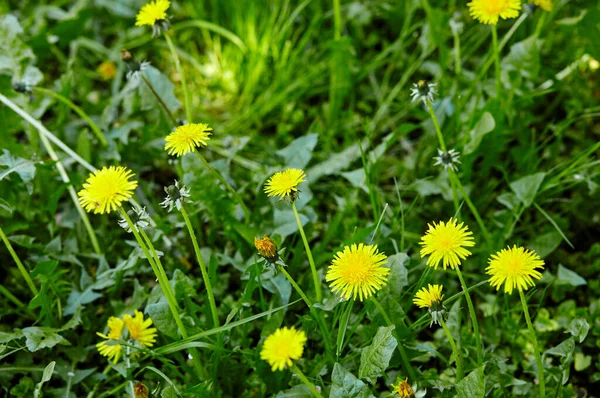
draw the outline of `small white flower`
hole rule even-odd
[[[127,80],[132,84],[136,85],[141,78],[141,73],[150,66],[150,62],[141,62],[134,60],[127,64],[129,70],[126,75]]]
[[[419,82],[413,85],[411,92],[412,102],[416,101],[421,100],[425,103],[429,102],[433,102],[435,94],[437,96],[437,92],[435,88],[436,84],[435,83],[431,84],[424,80],[420,80]]]
[[[179,184],[177,180],[175,180],[175,184],[163,188],[167,194],[167,196],[164,201],[160,203],[161,207],[168,209],[168,212],[171,212],[174,206],[180,211],[183,203],[188,203],[192,202],[188,199],[190,196],[190,190],[184,186],[179,187]]]
[[[138,207],[134,207],[126,213],[130,218],[137,232],[141,228],[143,229],[148,227],[150,218],[147,212],[145,207],[142,208]],[[127,232],[131,233],[132,230],[127,221],[122,215],[121,218],[118,222],[119,226],[126,230]]]
[[[459,170],[456,165],[461,163],[459,159],[461,154],[453,149],[452,149],[447,152],[445,152],[438,148],[438,156],[434,157],[435,161],[434,166],[440,165],[444,167],[444,170],[447,170],[449,168],[455,171]]]

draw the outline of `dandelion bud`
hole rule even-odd
[[[148,398],[149,396],[149,389],[142,383],[138,381],[135,386],[134,389],[134,394],[135,398]]]
[[[129,62],[133,60],[133,56],[129,51],[125,49],[121,49],[122,60],[125,62]]]
[[[276,244],[266,235],[261,239],[255,237],[254,244],[259,253],[263,258],[272,263],[276,262],[279,257]]]

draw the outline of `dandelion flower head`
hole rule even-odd
[[[413,398],[415,393],[415,392],[412,387],[408,384],[408,378],[404,379],[406,380],[398,380],[397,379],[396,384],[391,384],[392,389],[391,393],[402,398]]]
[[[196,150],[196,148],[207,146],[212,129],[208,127],[208,124],[186,123],[178,127],[165,138],[165,148],[169,155],[175,155],[179,157]]]
[[[120,344],[113,342],[103,341],[96,344],[97,349],[102,356],[106,356],[109,360],[116,364],[119,359],[122,351],[122,347]],[[106,335],[99,333],[97,335],[107,340],[120,340],[122,331],[124,326],[124,322],[120,318],[114,317],[110,317],[107,323],[109,330],[108,334]]]
[[[88,212],[92,211],[96,214],[100,214],[109,213],[121,206],[122,202],[127,201],[132,197],[134,191],[138,184],[136,180],[129,180],[134,176],[133,172],[125,167],[119,166],[112,166],[108,167],[104,167],[100,170],[91,173],[82,189],[78,194],[81,205]]]
[[[167,19],[167,14],[166,12],[170,6],[170,0],[156,0],[142,6],[142,7],[137,15],[136,20],[135,26],[154,26],[158,22],[163,21]]]
[[[270,197],[278,196],[282,199],[288,199],[292,201],[296,200],[298,195],[298,185],[305,181],[305,172],[300,169],[290,168],[276,173],[269,179],[265,185],[265,193]]]
[[[273,334],[269,335],[265,341],[260,354],[261,359],[267,361],[271,367],[272,371],[281,370],[292,365],[292,361],[301,358],[307,338],[304,332],[293,327],[290,328],[284,327],[276,330]]]
[[[428,287],[424,287],[416,293],[412,302],[420,308],[427,308],[432,318],[430,325],[430,328],[434,323],[441,324],[446,311],[443,301],[444,297],[442,293],[443,285],[433,285],[429,284]]]
[[[259,238],[255,237],[254,244],[260,255],[267,260],[273,262],[277,260],[278,256],[277,247],[273,240],[266,235],[264,235],[263,238]]]
[[[421,239],[420,245],[422,246],[420,253],[422,258],[428,255],[427,265],[436,269],[441,261],[445,270],[449,266],[453,269],[460,265],[461,261],[472,253],[464,247],[471,247],[475,245],[472,233],[464,223],[458,224],[456,219],[452,218],[447,222],[432,223],[428,225],[429,229]]]
[[[143,315],[140,311],[136,310],[133,318],[130,314],[123,317],[123,321],[129,332],[129,336],[137,340],[142,345],[146,347],[152,347],[156,341],[157,329],[153,327],[151,318],[144,319]]]
[[[385,266],[387,259],[386,254],[378,252],[377,245],[365,245],[362,243],[344,247],[344,249],[336,254],[326,275],[326,281],[331,282],[330,287],[333,292],[337,292],[346,299],[356,299],[357,295],[361,301],[370,297],[377,291],[386,285],[388,276],[390,269]]]
[[[470,15],[482,23],[496,25],[499,19],[500,18],[505,19],[517,17],[521,8],[521,0],[473,0],[468,4]]]
[[[533,251],[515,246],[503,249],[492,256],[489,261],[489,265],[486,269],[486,273],[491,276],[489,281],[491,286],[499,290],[504,283],[504,292],[511,294],[514,289],[524,291],[535,284],[534,279],[540,279],[542,275],[537,269],[544,269],[544,261]]]
[[[553,8],[553,4],[552,0],[533,0],[533,4],[534,4],[539,7],[546,11],[551,11]]]

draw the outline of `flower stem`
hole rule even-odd
[[[457,376],[457,382],[463,379],[464,375],[464,369],[463,358],[462,354],[459,350],[454,339],[451,334],[443,318],[440,318],[440,323],[448,339],[453,351],[456,360]]]
[[[304,374],[297,366],[294,362],[293,364],[292,362],[291,369],[300,379],[308,388],[314,397],[322,398],[322,395],[318,392],[316,388],[308,379]]]
[[[499,99],[501,98],[501,81],[500,58],[500,52],[498,44],[497,25],[493,23],[492,28],[492,34],[494,54],[495,73],[496,83],[496,98]]]
[[[185,107],[187,123],[192,123],[192,119],[191,100],[184,72],[181,65],[177,51],[170,36],[167,32],[164,36],[170,50],[177,72],[181,80],[182,88],[184,93]]]
[[[218,171],[212,167],[200,152],[195,151],[198,157],[203,164],[225,187],[232,195],[234,199],[241,207],[244,213],[247,222],[251,221],[250,220],[250,212],[240,196]]]
[[[526,299],[522,290],[518,288],[520,296],[523,309],[527,325],[530,333],[534,347],[536,359],[540,390],[540,397],[545,398],[545,381],[543,369],[543,364],[538,343],[535,331],[532,324],[530,316]]]
[[[197,239],[187,212],[182,204],[181,208],[181,212],[186,224],[189,233],[191,238],[197,260],[199,264],[202,276],[205,284],[214,325],[215,328],[220,327],[218,314],[213,291],[211,282],[205,265],[202,256]]]
[[[0,237],[3,241],[16,264],[19,270],[26,282],[33,295],[36,296],[39,292],[29,274],[29,273],[23,264],[14,250],[10,242],[0,226]]]
[[[408,373],[410,380],[415,381],[417,380],[415,372],[410,363],[410,361],[406,352],[395,329],[394,328],[393,334],[397,341],[397,346],[400,353],[403,364],[406,372]],[[388,326],[395,326],[384,309],[376,298],[372,295],[371,300],[375,305],[378,310],[382,315]]]
[[[304,292],[295,281],[291,276],[285,269],[285,267],[281,266],[278,269],[283,273],[291,284],[307,305],[311,311],[313,307],[313,304],[309,298],[308,298]]]
[[[183,339],[188,338],[188,334],[184,326],[179,313],[179,309],[174,295],[159,258],[150,240],[147,239],[153,255],[151,255],[138,230],[125,210],[120,206],[120,213],[127,222],[151,267],[158,280],[169,307],[179,331]],[[204,379],[205,372],[200,361],[199,353],[196,348],[190,348],[190,352],[193,358],[193,362],[197,375],[200,379]],[[146,234],[140,229],[146,238],[148,238]]]
[[[153,94],[167,115],[171,120],[174,126],[178,126],[178,122],[177,120],[169,109],[166,104],[160,96],[155,90],[151,84],[144,75],[140,73],[140,75],[142,79],[145,83],[146,85]]]
[[[108,144],[107,141],[99,127],[92,120],[82,109],[67,98],[56,92],[40,87],[33,87],[33,91],[47,95],[51,96],[69,107],[83,119],[90,127],[96,136],[105,148]]]
[[[438,140],[442,151],[447,152],[447,148],[436,116],[434,110],[430,101],[425,101],[427,105],[429,112],[433,122]]]
[[[461,75],[462,71],[461,60],[461,47],[460,36],[458,32],[457,31],[454,35],[454,39],[455,55],[454,60],[455,58],[455,72],[457,76]]]
[[[300,233],[303,241],[311,269],[316,296],[317,302],[321,302],[322,298],[321,286],[315,264],[310,247],[300,220],[298,212],[296,207],[295,202],[292,202],[292,207],[298,227]]]
[[[475,336],[477,348],[477,357],[478,367],[482,366],[483,358],[483,351],[481,337],[478,322],[475,311],[469,292],[468,288],[458,265],[455,268],[461,284],[466,299],[469,312],[471,320],[473,325],[473,329]]]

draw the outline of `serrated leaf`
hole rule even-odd
[[[567,328],[567,332],[571,333],[572,336],[577,338],[580,344],[584,341],[590,329],[590,326],[587,320],[582,318],[574,318],[570,323]]]
[[[36,169],[34,161],[12,156],[9,150],[3,149],[3,154],[0,158],[0,166],[4,166],[7,168],[5,169],[0,168],[0,181],[15,172],[26,185],[29,194],[31,194],[33,190],[33,186],[31,182],[35,176]]]
[[[79,308],[94,301],[103,296],[100,294],[95,292],[94,289],[97,287],[94,285],[87,287],[83,292],[77,291],[74,284],[73,289],[70,293],[68,299],[64,312],[65,315],[69,315],[74,313]]]
[[[151,66],[149,66],[142,71],[144,76],[158,94],[170,111],[173,111],[181,107],[181,105],[174,93],[174,84],[164,75],[158,70]],[[140,97],[141,97],[141,106],[142,110],[148,110],[160,107],[155,97],[146,84],[143,83],[138,85]]]
[[[390,293],[399,297],[402,293],[405,287],[408,286],[408,272],[405,263],[409,260],[409,256],[405,253],[398,253],[388,257],[388,262],[390,269],[388,284],[390,291]]]
[[[372,344],[364,348],[361,354],[359,373],[359,378],[367,380],[370,384],[375,384],[378,377],[382,375],[384,371],[388,368],[390,360],[394,351],[398,344],[392,333],[395,327],[393,326],[379,328],[373,340]]]
[[[311,160],[313,151],[317,144],[318,138],[318,134],[314,133],[305,135],[294,140],[286,147],[276,152],[279,156],[283,157],[285,166],[289,168],[294,168],[303,169],[309,162]]]
[[[485,112],[480,119],[473,130],[470,133],[470,140],[465,146],[463,150],[463,154],[467,155],[474,152],[479,146],[484,136],[494,130],[495,126],[495,121],[493,117],[490,112]]]
[[[509,184],[511,188],[521,203],[528,207],[532,205],[543,180],[545,177],[546,173],[542,172],[536,174],[528,175]]]
[[[299,384],[287,390],[278,392],[275,398],[312,398],[313,395],[307,386],[303,384]]]
[[[329,397],[332,398],[368,398],[373,397],[367,385],[338,363],[335,363],[332,374],[332,382],[331,391]]]
[[[51,348],[58,344],[67,345],[71,345],[66,339],[59,335],[55,329],[42,327],[28,327],[21,330],[26,338],[26,345],[29,351],[34,352],[44,348]]]
[[[484,371],[485,365],[484,365],[474,370],[456,385],[457,393],[454,398],[483,398],[485,395],[485,386]]]

